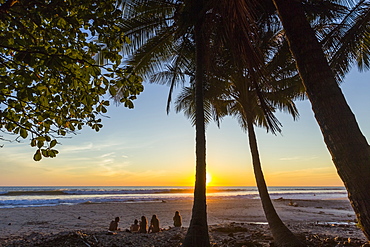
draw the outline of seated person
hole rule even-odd
[[[141,219],[139,229],[139,233],[147,233],[147,220],[145,216],[142,216]]]
[[[138,221],[136,218],[134,221],[134,225],[133,223],[130,227],[130,231],[133,232],[138,232],[140,228],[139,224],[138,226]]]
[[[181,227],[182,225],[182,219],[180,213],[179,215],[179,211],[176,211],[175,214],[174,218],[173,216],[174,226],[177,227]]]
[[[119,216],[118,218],[117,216],[113,222],[112,220],[109,227],[109,231],[114,231],[121,230],[118,228],[118,224],[120,220]]]
[[[155,233],[160,231],[159,225],[159,221],[156,215],[153,215],[151,221],[149,229],[149,232]]]

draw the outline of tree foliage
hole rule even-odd
[[[128,108],[133,108],[133,101],[143,89],[140,78],[126,71],[120,66],[122,57],[120,51],[123,45],[129,41],[125,36],[119,24],[122,20],[122,10],[115,0],[98,1],[94,0],[0,0],[0,27],[2,31],[0,35],[0,130],[4,133],[0,136],[0,140],[10,140],[29,139],[31,146],[38,148],[33,158],[38,161],[43,157],[55,157],[58,151],[54,149],[58,137],[62,137],[82,128],[85,124],[98,132],[102,125],[100,116],[108,111],[109,101],[103,97],[109,91],[110,95],[115,95],[118,88],[122,93],[119,100]],[[102,53],[106,59],[104,63],[95,63],[94,56]]]

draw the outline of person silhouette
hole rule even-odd
[[[138,226],[138,221],[136,218],[134,221],[134,225],[133,223],[130,227],[130,231],[133,232],[138,232],[140,228],[139,224]]]
[[[151,219],[149,230],[149,232],[155,233],[160,231],[159,224],[159,220],[156,215],[153,215]]]
[[[174,217],[173,216],[174,226],[177,227],[181,227],[182,225],[182,219],[180,213],[179,215],[179,211],[176,211]]]
[[[142,216],[141,218],[139,232],[142,233],[147,233],[147,220],[145,216]]]
[[[109,231],[115,231],[119,230],[118,226],[120,219],[119,217],[116,217],[115,220],[111,221],[109,228]]]

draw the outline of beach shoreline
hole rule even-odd
[[[49,207],[35,207],[0,209],[0,246],[6,246],[16,239],[24,239],[31,234],[40,234],[45,237],[68,232],[88,232],[103,233],[107,231],[110,221],[119,216],[120,220],[121,235],[132,223],[135,219],[139,219],[144,214],[149,220],[153,214],[157,215],[160,221],[160,227],[168,232],[173,231],[173,223],[172,218],[176,210],[182,215],[184,230],[188,226],[191,218],[192,200],[186,200],[173,200],[165,202],[160,201],[156,202],[108,203],[86,203],[74,205],[61,205]],[[272,201],[279,215],[286,225],[294,232],[298,234],[325,235],[335,238],[354,239],[365,242],[366,240],[360,229],[356,226],[354,213],[348,199],[334,200],[294,200],[292,205],[292,200],[280,198]],[[210,229],[220,227],[227,228],[234,224],[253,227],[262,231],[272,241],[260,201],[256,199],[232,198],[225,198],[221,199],[208,199],[207,205],[208,222]],[[217,239],[217,235],[212,237]]]

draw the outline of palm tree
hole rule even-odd
[[[205,65],[207,62],[208,33],[205,28],[206,19],[205,4],[205,0],[191,1],[162,0],[156,1],[146,0],[138,1],[133,1],[126,6],[126,16],[127,20],[122,28],[126,31],[127,36],[132,39],[133,43],[126,51],[132,57],[127,62],[130,70],[134,73],[147,77],[160,70],[161,66],[165,65],[172,71],[175,76],[171,78],[166,78],[170,85],[170,92],[167,107],[167,112],[169,109],[169,104],[171,100],[171,93],[176,83],[180,80],[176,76],[183,73],[182,68],[187,68],[189,61],[183,54],[189,54],[190,48],[195,56],[191,61],[195,61],[195,66],[196,70],[194,79],[196,87],[196,170],[196,176],[194,194],[194,201],[191,220],[187,234],[184,240],[184,246],[210,246],[208,230],[206,204],[206,146],[203,103],[203,86],[207,69]],[[157,80],[162,77],[157,75]],[[118,95],[121,89],[118,89]]]
[[[289,43],[291,51],[296,60],[297,66],[317,121],[319,125],[328,149],[339,174],[348,192],[348,196],[353,207],[365,236],[370,240],[370,192],[368,188],[370,187],[370,148],[356,121],[355,117],[347,103],[338,85],[335,75],[330,67],[329,63],[317,38],[306,17],[302,2],[291,0],[273,0],[277,9]],[[369,25],[369,8],[368,4],[365,0],[363,4],[367,6],[364,12],[366,14],[362,20],[367,30]],[[368,40],[369,35],[369,31],[365,35]]]
[[[229,29],[225,37],[233,45],[223,46],[231,49],[231,52],[214,52],[214,54],[221,54],[222,58],[212,58],[220,64],[220,60],[227,59],[226,64],[229,62],[228,66],[221,62],[223,68],[216,68],[215,71],[221,71],[226,68],[232,68],[229,80],[231,84],[230,88],[232,89],[229,95],[232,99],[230,109],[230,113],[238,118],[241,125],[248,133],[250,150],[252,155],[252,161],[256,181],[265,214],[277,246],[304,246],[283,223],[277,213],[269,196],[260,161],[256,136],[254,130],[254,125],[262,126],[274,133],[281,131],[279,122],[275,117],[273,113],[276,109],[286,110],[295,118],[298,113],[292,99],[302,95],[303,89],[295,86],[300,84],[299,80],[297,84],[297,75],[291,59],[289,57],[286,43],[282,37],[281,27],[269,14],[255,10],[254,14],[259,13],[266,15],[266,17],[262,16],[256,26],[252,25],[250,29],[244,32],[253,32],[254,36],[259,38],[249,40],[249,48],[258,52],[247,54],[252,56],[258,62],[250,62],[250,56],[245,59],[238,59],[241,54],[245,54],[246,49],[244,45],[244,40],[239,40],[238,37],[245,37],[236,30]],[[263,6],[262,11],[271,12],[271,6]],[[222,7],[218,11],[224,16],[225,5],[219,5]],[[247,6],[240,0],[238,9]],[[244,21],[245,26],[253,17],[252,13],[248,19]],[[238,25],[244,22],[236,17]],[[219,74],[214,77],[218,79],[225,75]],[[239,57],[236,56],[235,51],[240,51]],[[211,85],[216,84],[220,84],[220,82],[210,82]],[[286,83],[294,82],[295,89],[292,85]],[[229,22],[236,24],[229,19],[225,18]],[[238,16],[236,12],[232,17]],[[217,30],[217,33],[222,33],[222,31]],[[215,47],[219,46],[216,41]]]
[[[209,36],[206,30],[206,22],[205,9],[204,7],[205,1],[201,0],[194,1],[188,1],[188,14],[192,13],[196,19],[194,26],[195,60],[195,94],[196,116],[195,120],[196,134],[196,172],[194,192],[194,199],[192,212],[192,216],[188,230],[183,243],[183,247],[205,247],[210,246],[207,220],[206,191],[206,148],[205,125],[204,108],[203,104],[204,100],[204,89],[205,75],[208,69],[206,65],[209,60],[208,59]]]
[[[233,80],[233,92],[234,104],[231,109],[231,114],[237,117],[243,128],[247,131],[248,135],[250,151],[252,156],[252,162],[257,186],[265,215],[271,230],[276,246],[304,246],[286,226],[279,217],[274,207],[270,198],[260,162],[257,140],[254,129],[254,125],[262,126],[273,133],[280,132],[280,124],[273,114],[276,108],[287,111],[295,118],[299,115],[292,99],[298,96],[300,92],[284,85],[283,87],[265,88],[254,81]],[[295,78],[292,78],[295,83]],[[252,76],[251,78],[257,78]],[[246,84],[250,86],[242,85]]]

